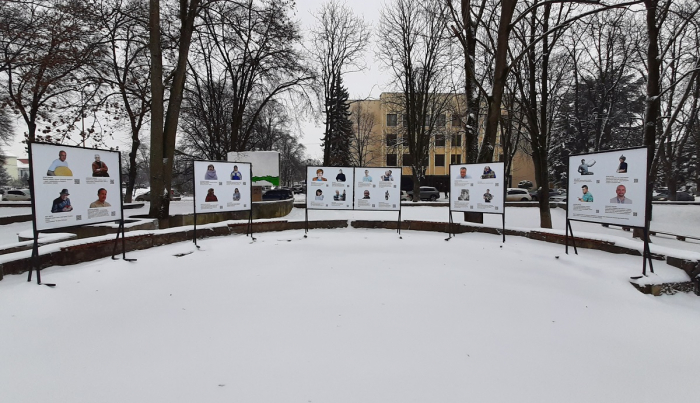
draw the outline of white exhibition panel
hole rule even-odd
[[[569,219],[635,227],[645,227],[645,218],[647,175],[647,148],[642,148],[632,149],[609,151],[569,157],[569,173],[567,206]]]
[[[504,174],[505,164],[501,162],[490,162],[492,163],[468,164],[450,164],[450,209],[453,211],[504,214]]]
[[[355,210],[399,211],[401,207],[401,167],[355,167]]]
[[[121,208],[120,153],[113,151],[72,147],[52,144],[31,143],[29,150],[32,160],[32,169],[35,219],[37,230],[53,229],[120,220],[122,216]],[[98,192],[101,188],[107,191],[104,202],[99,201]],[[69,193],[63,200],[61,193],[65,190]],[[95,162],[97,171],[92,170]]]
[[[195,213],[209,213],[231,211],[245,211],[250,210],[252,205],[251,182],[251,164],[239,162],[207,161],[194,161],[194,181]]]
[[[307,190],[306,204],[308,209],[349,210],[353,209],[353,167],[335,167],[307,166],[307,172],[306,176]]]

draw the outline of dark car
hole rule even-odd
[[[535,201],[539,200],[539,194],[538,196],[539,189],[532,189],[528,191],[533,201]],[[550,189],[548,199],[550,199],[553,197],[558,196],[562,194],[562,191],[559,189]]]
[[[272,189],[265,192],[262,196],[262,201],[267,201],[282,200],[293,199],[294,197],[293,193],[291,189],[283,188],[279,188],[275,189]]]
[[[420,199],[425,200],[436,201],[440,196],[439,191],[434,187],[424,186],[420,186]],[[413,195],[413,191],[408,191],[407,193],[412,201]]]
[[[680,191],[676,191],[676,201],[694,201],[695,197],[691,194],[686,192]],[[666,201],[670,200],[668,192],[660,192],[652,197],[652,201]]]

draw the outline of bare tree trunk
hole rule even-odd
[[[152,217],[162,218],[160,210],[161,204],[158,196],[163,194],[164,185],[163,170],[158,168],[163,165],[163,148],[164,96],[162,53],[160,31],[160,0],[149,0],[149,7],[149,49],[151,56],[151,82],[152,100],[150,133],[152,146],[150,156],[151,175],[150,182],[152,196],[149,214]]]
[[[648,147],[648,158],[650,170],[647,176],[646,203],[647,201],[646,210],[649,212],[648,219],[651,220],[653,187],[656,177],[656,171],[653,164],[656,145],[656,137],[660,115],[660,74],[661,62],[659,59],[659,49],[658,45],[660,28],[657,24],[657,7],[660,0],[645,0],[644,2],[646,9],[646,25],[648,37],[647,62],[648,69],[645,108],[645,114],[643,123],[644,139],[644,145]],[[645,224],[649,227],[649,221]],[[636,232],[635,235],[641,235]]]
[[[508,57],[510,26],[517,2],[517,0],[502,0],[501,5],[501,12],[496,45],[494,73],[494,78],[492,92],[488,100],[488,111],[484,135],[484,140],[479,155],[478,162],[491,162],[493,158],[494,149],[496,141],[501,113],[501,105],[508,72]]]
[[[195,20],[198,11],[200,0],[181,0],[180,5],[180,40],[178,50],[178,60],[169,93],[169,99],[167,113],[164,122],[162,118],[163,114],[162,107],[163,88],[162,77],[162,57],[160,51],[160,36],[159,25],[155,24],[154,18],[159,18],[159,10],[153,10],[154,4],[158,8],[158,0],[151,0],[151,15],[150,19],[151,41],[149,45],[153,59],[152,68],[157,70],[152,79],[152,115],[155,116],[154,109],[159,108],[159,123],[152,118],[151,143],[151,203],[149,213],[150,217],[165,218],[169,216],[169,210],[170,196],[177,129],[185,82],[187,62]],[[157,85],[153,82],[157,78],[161,78]],[[157,41],[158,49],[156,50],[154,41]],[[159,95],[161,103],[156,102]],[[155,125],[159,124],[158,129],[154,130]]]

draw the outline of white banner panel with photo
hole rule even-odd
[[[112,221],[121,219],[120,156],[119,152],[95,149],[79,148],[52,144],[32,143],[29,150],[32,158],[32,168],[35,214],[37,230],[53,229]]]
[[[478,164],[456,164],[450,165],[450,208],[453,211],[504,214],[504,163],[500,162]]]
[[[646,190],[647,178],[647,148],[632,149],[609,151],[569,157],[569,173],[567,204],[569,219],[576,220],[620,225],[634,227],[645,227]]]
[[[400,211],[401,183],[401,167],[359,167],[355,169],[355,210],[362,210],[395,211]]]
[[[308,166],[306,175],[307,191],[306,204],[308,209],[349,210],[353,209],[353,167],[334,167]]]
[[[194,161],[194,171],[195,213],[209,213],[231,211],[243,211],[250,210],[252,205],[251,182],[251,165],[247,163],[215,161]]]

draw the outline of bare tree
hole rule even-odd
[[[323,4],[315,14],[316,24],[311,30],[311,45],[310,52],[319,72],[322,91],[320,102],[325,119],[325,126],[323,142],[324,152],[324,165],[330,164],[332,146],[333,142],[329,137],[340,134],[334,132],[329,116],[332,94],[337,85],[336,81],[350,69],[362,70],[363,66],[361,58],[369,42],[370,30],[363,18],[355,15],[350,8],[336,0],[332,0]]]
[[[106,37],[105,41],[109,50],[101,61],[103,70],[110,73],[98,76],[104,90],[99,95],[99,103],[103,111],[119,122],[126,121],[129,128],[131,141],[128,164],[123,165],[129,168],[125,173],[127,180],[124,202],[131,202],[134,187],[137,183],[137,175],[139,167],[137,160],[141,143],[141,132],[150,111],[151,91],[149,84],[150,66],[148,51],[147,8],[141,2],[134,0],[107,0],[96,5],[95,12],[100,16],[97,20]]]
[[[268,1],[262,2],[247,0],[242,2],[222,2],[208,8],[202,15],[202,30],[196,34],[193,57],[190,61],[192,68],[190,87],[186,93],[184,134],[186,143],[193,149],[212,159],[224,159],[228,151],[243,151],[254,147],[257,126],[270,103],[276,103],[278,107],[285,97],[293,98],[300,103],[306,102],[302,85],[313,80],[313,73],[307,68],[298,50],[301,39],[298,28],[289,17],[290,4]]]
[[[478,34],[479,28],[485,25],[484,19],[488,0],[446,0],[450,13],[452,22],[451,29],[461,46],[463,59],[464,81],[464,89],[466,108],[462,122],[465,134],[466,162],[473,163],[477,161],[479,145],[478,141],[479,133],[479,117],[482,98],[482,92],[477,70],[477,56]]]
[[[93,25],[91,9],[85,1],[38,1],[4,3],[0,9],[0,69],[3,93],[0,103],[8,106],[21,116],[27,126],[26,138],[28,142],[35,142],[40,135],[46,141],[53,141],[52,133],[59,133],[59,141],[70,130],[76,119],[56,118],[58,114],[76,107],[80,110],[80,93],[86,93],[87,68],[100,56],[103,49],[99,33],[89,27]]]
[[[643,0],[646,11],[647,46],[646,51],[646,76],[647,82],[645,111],[643,124],[644,136],[644,144],[648,147],[649,159],[651,161],[647,184],[647,210],[651,212],[651,197],[661,158],[664,154],[657,150],[664,148],[666,142],[671,141],[674,129],[690,95],[696,78],[700,71],[700,64],[697,57],[684,74],[672,73],[677,75],[664,84],[663,67],[664,61],[669,54],[673,54],[674,45],[679,41],[686,29],[693,24],[700,12],[700,3],[675,2],[671,0]],[[667,98],[671,104],[666,107],[667,116],[662,116],[662,103],[664,95],[675,91],[678,85],[683,86],[676,96]]]
[[[169,207],[175,150],[176,136],[185,84],[187,61],[189,54],[192,35],[195,29],[194,23],[200,12],[201,0],[180,0],[176,20],[179,24],[176,63],[167,81],[164,81],[163,48],[163,42],[161,38],[161,5],[160,0],[149,0],[149,52],[151,59],[151,73],[150,77],[152,105],[151,112],[151,153],[150,157],[151,175],[150,183],[152,195],[149,214],[153,218],[166,218],[169,214]],[[166,113],[164,100],[166,88],[166,82],[169,96]]]
[[[414,201],[418,201],[420,184],[424,177],[434,136],[438,131],[444,136],[445,115],[451,108],[455,95],[449,93],[449,73],[453,60],[448,35],[446,4],[440,0],[419,1],[415,0],[395,0],[382,10],[379,30],[380,42],[379,56],[392,75],[393,82],[401,91],[385,99],[391,110],[403,117],[402,123],[399,127],[408,148],[414,189]],[[404,160],[403,165],[410,165]]]

